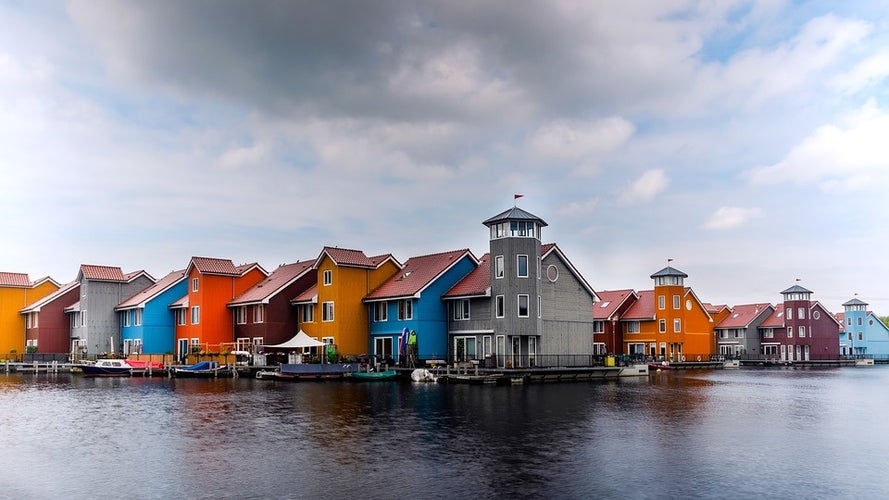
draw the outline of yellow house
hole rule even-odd
[[[48,277],[31,282],[27,274],[22,273],[0,272],[0,357],[4,357],[8,354],[19,354],[25,352],[26,317],[19,311],[59,289],[61,285]],[[28,315],[28,321],[38,321],[38,317]]]
[[[391,254],[368,257],[361,251],[331,247],[325,247],[315,262],[314,267],[318,272],[317,284],[292,301],[299,309],[299,326],[308,335],[334,347],[340,355],[358,355],[368,353],[370,349],[368,307],[362,301],[366,295],[400,270],[402,266]]]

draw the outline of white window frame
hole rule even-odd
[[[798,307],[797,312],[797,319],[803,320],[806,319],[806,308],[804,307]]]
[[[594,334],[600,333],[604,333],[604,329],[605,321],[601,320],[594,320],[592,329]]]
[[[260,324],[264,322],[264,316],[265,308],[263,304],[258,304],[253,306],[253,324]]]
[[[194,277],[192,280],[192,291],[195,292],[199,291],[199,279],[198,277]]]
[[[191,309],[190,320],[191,318],[191,324],[194,325],[200,324],[200,306],[193,306],[189,309]]]
[[[798,329],[798,336],[801,338],[805,338],[806,336],[806,331],[805,326],[799,326]]]
[[[659,319],[658,322],[658,333],[666,333],[666,319]]]
[[[314,304],[309,304],[303,304],[300,306],[301,310],[300,315],[300,323],[314,323]]]
[[[537,295],[537,316],[538,318],[542,318],[542,301],[541,296]]]
[[[236,324],[246,324],[246,306],[239,306],[235,308],[235,314]]]
[[[123,317],[123,326],[126,327],[131,327],[130,310],[125,310],[122,315]]]
[[[138,308],[134,310],[134,326],[141,326],[143,321],[143,310],[142,308]]]
[[[327,269],[323,271],[323,284],[324,286],[328,286],[332,285],[332,270],[328,269]]]
[[[678,311],[681,307],[681,299],[680,295],[674,293],[673,298],[673,309]]]
[[[666,307],[665,302],[665,296],[663,295],[659,295],[658,298],[658,309],[663,311]]]
[[[495,295],[495,317],[500,318],[505,317],[505,295]]]
[[[530,274],[529,259],[528,255],[524,254],[520,254],[516,256],[516,276],[519,278],[528,278]],[[522,274],[523,261],[524,263],[524,274]]]
[[[787,327],[787,338],[792,338],[793,336],[793,331],[792,327]]]
[[[334,312],[335,314],[334,305],[334,301],[326,301],[322,303],[322,322],[333,322],[335,317]]]
[[[505,274],[504,255],[497,255],[495,258],[495,279],[499,279],[504,278]]]
[[[398,320],[409,320],[413,319],[413,307],[412,299],[403,299],[398,302]]]
[[[641,330],[640,326],[640,322],[637,320],[627,321],[627,333],[640,333]]]
[[[530,317],[530,296],[527,294],[517,294],[517,317],[521,318],[525,318]],[[524,306],[525,310],[523,315],[522,311],[523,306],[522,304],[523,298],[525,303]]]
[[[453,319],[456,321],[462,321],[471,319],[470,310],[470,303],[469,299],[460,299],[454,301],[454,312]]]
[[[681,325],[681,319],[679,318],[674,318],[673,321],[673,332],[676,333],[681,333],[682,330]]]
[[[376,302],[374,305],[374,313],[373,317],[375,322],[386,322],[388,319],[388,304],[387,300],[382,302]]]
[[[187,324],[188,314],[185,308],[176,309],[176,321],[178,326],[183,326]]]

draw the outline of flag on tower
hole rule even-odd
[[[516,200],[524,196],[523,194],[514,194],[514,200]]]

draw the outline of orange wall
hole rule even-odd
[[[24,353],[25,347],[26,322],[24,316],[18,312],[60,288],[51,281],[45,280],[37,286],[32,288],[0,287],[0,355],[8,354],[12,350],[16,350],[18,354]]]

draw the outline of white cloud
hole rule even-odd
[[[762,209],[754,207],[739,207],[723,206],[713,213],[704,225],[705,229],[712,229],[716,230],[729,229],[741,226],[755,219],[762,217],[763,213]]]
[[[635,128],[632,123],[621,117],[614,116],[600,120],[579,121],[573,120],[559,120],[551,122],[537,129],[530,140],[530,147],[541,158],[560,160],[571,160],[583,158],[593,154],[614,150],[627,142],[634,132]]]
[[[649,201],[668,187],[669,183],[669,179],[663,169],[653,169],[645,172],[637,179],[629,185],[620,197],[621,204],[630,204]]]
[[[884,50],[867,58],[854,66],[849,72],[834,77],[831,81],[831,85],[840,92],[851,94],[859,92],[868,87],[884,80],[889,76],[889,50]]]
[[[889,180],[889,143],[886,139],[886,132],[889,128],[889,113],[871,101],[858,111],[844,119],[841,124],[830,124],[819,127],[809,136],[792,148],[784,159],[774,164],[753,169],[747,174],[754,185],[775,185],[782,184],[805,185],[814,184],[828,192],[847,192],[860,190],[869,186],[875,188]]]

